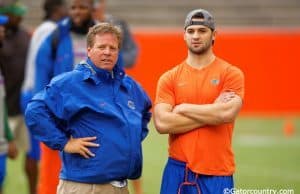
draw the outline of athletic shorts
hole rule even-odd
[[[0,188],[2,188],[4,180],[6,173],[6,161],[7,155],[5,154],[0,154]]]
[[[186,167],[186,163],[176,160],[169,158],[163,173],[161,188],[160,194],[223,194],[225,189],[229,188],[230,189],[234,187],[233,176],[217,176],[197,174],[194,173]]]
[[[30,143],[30,148],[27,153],[26,156],[37,161],[41,160],[40,159],[41,151],[40,145],[40,142],[34,138],[33,134],[29,131],[28,130]]]

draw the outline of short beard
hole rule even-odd
[[[198,49],[200,48],[194,49],[192,47],[188,47],[189,51],[194,54],[196,55],[200,55],[204,54],[209,50],[212,45],[213,44],[208,44],[204,45],[202,48]]]

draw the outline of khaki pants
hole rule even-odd
[[[14,136],[15,142],[18,149],[23,151],[28,152],[30,148],[29,136],[26,125],[24,119],[25,118],[21,115],[16,115],[18,116],[12,116],[8,117],[9,123],[9,125]]]
[[[129,194],[128,188],[127,186],[125,187],[120,188],[112,186],[111,184],[89,184],[74,182],[72,181],[60,180],[57,189],[57,194]]]

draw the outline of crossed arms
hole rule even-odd
[[[203,126],[208,125],[218,125],[233,122],[236,117],[237,116],[242,105],[242,99],[237,95],[233,92],[222,92],[212,104],[189,104],[185,103],[174,106],[165,103],[161,103],[157,104],[154,108],[154,123],[156,128],[159,133],[166,134],[173,134],[184,133]]]

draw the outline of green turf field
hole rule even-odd
[[[282,130],[284,122],[282,118],[260,118],[240,117],[237,121],[234,136],[234,148],[236,157],[237,169],[235,175],[235,187],[239,189],[278,189],[293,189],[295,194],[300,193],[300,118],[293,118],[296,131],[294,136],[288,137],[284,135]],[[167,135],[159,135],[151,124],[151,131],[144,143],[144,166],[143,179],[145,194],[158,194],[159,190],[162,171],[167,157]],[[4,194],[27,194],[25,178],[21,167],[22,159],[21,157],[16,161],[8,161],[7,178],[4,187]]]

